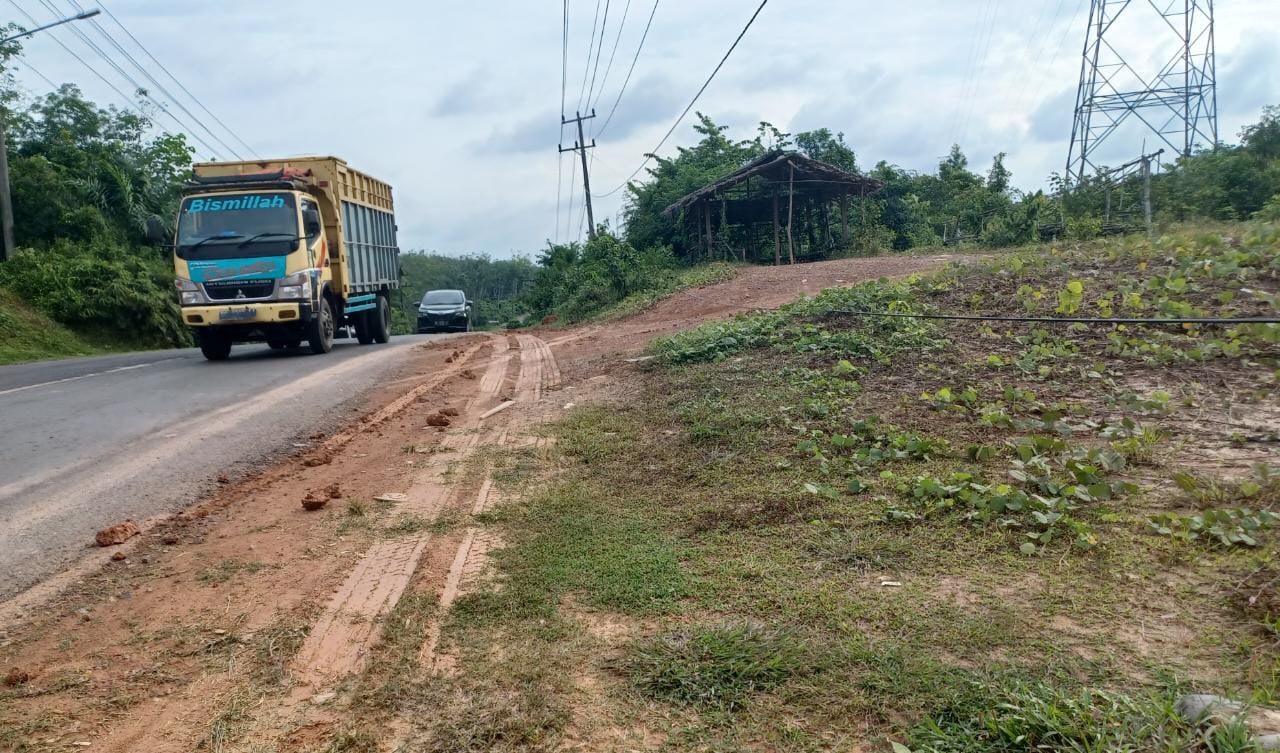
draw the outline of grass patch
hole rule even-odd
[[[1252,753],[1258,750],[1241,720],[1228,720],[1211,727],[1199,728],[1184,721],[1174,707],[1181,690],[1172,686],[1157,692],[1121,693],[1085,688],[1072,689],[1040,681],[1005,679],[973,682],[953,704],[911,731],[908,746],[916,753],[1023,753],[1030,750],[1073,751],[1166,751],[1218,753]]]
[[[515,545],[497,553],[502,590],[468,595],[455,606],[460,614],[474,618],[552,617],[562,597],[571,592],[580,594],[585,604],[632,614],[644,615],[670,612],[691,586],[680,565],[680,548],[664,534],[639,501],[628,502],[610,497],[608,490],[577,483],[560,484],[525,505],[505,507],[499,515],[500,524]]]
[[[0,287],[0,328],[5,334],[0,340],[0,365],[57,358],[92,355],[124,349],[118,346],[108,345],[86,339],[44,315],[11,292]]]
[[[724,711],[735,711],[752,695],[775,688],[792,677],[815,671],[814,661],[807,646],[790,632],[770,629],[752,623],[741,623],[676,631],[661,635],[635,646],[626,667],[634,684],[651,697],[679,704],[688,704]]]
[[[637,314],[649,308],[662,300],[685,290],[694,289],[730,280],[737,275],[737,268],[726,262],[714,262],[689,268],[667,270],[662,274],[656,276],[652,288],[632,294],[620,301],[604,309],[589,319],[600,321],[607,321]]]
[[[226,583],[238,574],[253,574],[265,568],[266,564],[259,562],[247,562],[231,558],[223,560],[216,566],[202,570],[196,577],[199,582],[207,584],[217,584]]]

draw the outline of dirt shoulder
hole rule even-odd
[[[483,335],[417,348],[409,371],[383,389],[351,425],[330,436],[319,436],[288,461],[236,483],[130,541],[112,561],[6,625],[0,641],[0,661],[7,676],[0,692],[0,750],[38,751],[88,747],[94,750],[310,750],[368,730],[348,730],[353,698],[370,708],[398,709],[386,695],[414,690],[372,682],[404,670],[395,663],[409,656],[436,675],[450,675],[457,653],[439,642],[450,608],[487,571],[490,553],[503,545],[485,525],[508,486],[547,452],[546,423],[609,384],[607,374],[657,335],[754,307],[771,307],[827,287],[936,268],[943,258],[906,257],[839,261],[777,269],[748,268],[728,283],[678,294],[629,319],[605,325],[513,335]],[[406,733],[391,710],[373,748]]]

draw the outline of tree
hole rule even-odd
[[[1010,188],[1011,172],[1004,166],[1004,161],[1007,156],[1006,152],[1000,152],[993,159],[993,163],[987,177],[987,189],[998,194],[1006,194]]]
[[[853,173],[858,172],[855,153],[845,142],[843,133],[833,134],[827,127],[795,134],[795,143],[799,151],[809,157],[832,165]]]
[[[781,143],[786,137],[768,124],[761,124],[760,134],[755,140],[733,141],[726,136],[727,126],[719,126],[703,113],[697,113],[698,122],[693,128],[703,138],[691,148],[679,148],[674,158],[654,157],[654,166],[647,170],[648,182],[631,184],[625,214],[626,239],[636,248],[671,246],[686,257],[691,256],[697,245],[684,238],[675,221],[662,215],[664,209],[687,194],[732,173],[743,165],[768,151],[761,140],[767,135],[775,135]]]

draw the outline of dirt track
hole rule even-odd
[[[542,447],[538,426],[563,414],[567,403],[581,403],[655,336],[754,308],[771,308],[827,287],[930,269],[947,257],[895,257],[744,270],[730,282],[679,294],[626,321],[514,335],[484,335],[418,347],[415,375],[388,386],[367,405],[363,418],[308,451],[209,498],[121,548],[127,558],[109,564],[43,606],[25,623],[0,626],[0,667],[13,669],[8,686],[0,689],[0,750],[64,750],[83,742],[96,751],[188,751],[203,743],[216,750],[235,737],[253,750],[305,750],[319,746],[342,721],[342,708],[329,694],[366,665],[389,626],[388,617],[409,594],[426,594],[435,600],[418,654],[423,664],[447,672],[451,659],[436,652],[440,621],[471,580],[485,569],[486,553],[499,544],[485,529],[483,513],[499,502],[483,454],[495,447]],[[307,496],[332,498],[322,511],[304,512],[300,501]]]

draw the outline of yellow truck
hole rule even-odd
[[[338,327],[352,327],[360,344],[386,343],[390,336],[391,291],[399,288],[399,261],[391,186],[349,167],[341,158],[328,156],[253,161],[196,163],[192,180],[184,189],[173,240],[175,280],[184,322],[194,329],[200,349],[208,360],[226,360],[234,343],[265,342],[273,349],[296,348],[305,342],[313,353],[329,353]],[[160,217],[149,218],[147,235],[159,244],[169,235]]]

